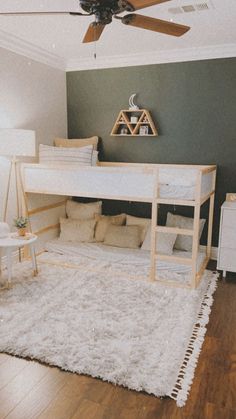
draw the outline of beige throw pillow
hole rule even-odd
[[[95,219],[85,220],[75,220],[63,218],[60,218],[60,238],[62,241],[77,242],[94,242],[94,230],[96,222]]]
[[[95,218],[96,213],[97,214],[101,214],[102,210],[102,201],[100,201],[89,203],[81,203],[71,200],[67,200],[66,205],[66,213],[68,218],[70,218],[78,220],[86,220]]]
[[[194,219],[192,218],[182,216],[173,214],[168,212],[167,217],[166,225],[170,227],[177,227],[187,229],[191,229],[192,231],[193,227]],[[179,234],[174,245],[174,248],[180,250],[188,251],[192,251],[192,236],[181,235]],[[201,237],[201,236],[204,226],[206,220],[204,219],[200,219],[199,232],[199,242]]]
[[[126,214],[119,214],[121,215],[113,216],[97,215],[96,214],[95,219],[97,222],[95,229],[95,240],[98,242],[103,242],[105,237],[106,232],[110,224],[115,225],[121,226],[125,224],[126,218]]]
[[[145,238],[149,225],[150,227],[151,221],[151,220],[146,218],[142,218],[133,216],[127,214],[126,219],[126,225],[138,225],[141,229],[141,241],[143,242]]]
[[[104,240],[104,244],[106,245],[124,248],[130,248],[135,249],[140,247],[141,241],[141,236],[140,227],[138,226],[119,226],[113,225],[111,224],[108,228],[106,232]]]
[[[97,150],[98,142],[98,137],[96,136],[92,136],[94,137],[79,139],[71,139],[55,138],[54,141],[54,145],[57,147],[83,147],[88,145],[92,145],[94,150]]]

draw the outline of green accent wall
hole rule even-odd
[[[236,58],[152,65],[121,68],[67,72],[68,119],[68,138],[88,137],[96,134],[101,138],[100,153],[100,159],[111,161],[162,163],[201,164],[217,164],[218,168],[214,225],[213,244],[218,245],[218,234],[220,211],[220,206],[225,199],[226,192],[236,192]],[[150,110],[155,124],[158,128],[159,137],[111,137],[110,132],[121,109],[127,109],[129,96],[133,93],[137,93],[136,101],[139,106]],[[136,203],[113,203],[105,204],[106,211],[114,213],[120,210],[125,210],[132,214],[142,216],[150,216],[150,206]],[[187,207],[175,210],[184,215],[193,215]],[[202,217],[207,214],[207,204],[202,211]],[[163,210],[161,220],[165,222],[166,210]]]

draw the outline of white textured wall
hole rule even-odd
[[[19,128],[35,130],[37,143],[52,144],[53,138],[57,136],[67,137],[66,73],[34,61],[1,48],[0,49],[0,128]],[[4,158],[0,157],[0,219],[2,218],[3,200],[6,184],[8,165],[8,161]],[[10,198],[11,208],[8,220],[10,224],[15,214],[13,190]]]

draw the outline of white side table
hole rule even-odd
[[[1,261],[3,250],[5,250],[6,254],[7,264],[8,278],[7,287],[9,287],[11,283],[12,277],[12,252],[17,249],[27,246],[29,246],[31,256],[33,272],[34,276],[36,276],[38,272],[34,245],[37,239],[37,236],[33,234],[27,233],[26,236],[21,237],[16,233],[10,233],[8,237],[0,239],[0,275],[1,273]]]

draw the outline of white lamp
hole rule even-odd
[[[11,158],[11,164],[8,178],[7,187],[6,197],[3,215],[3,221],[5,222],[6,220],[8,203],[11,178],[13,173],[15,174],[16,193],[17,203],[17,216],[19,216],[19,183],[17,166],[18,160],[15,158],[18,157],[35,156],[35,131],[30,130],[18,129],[0,129],[0,156],[7,156]]]

